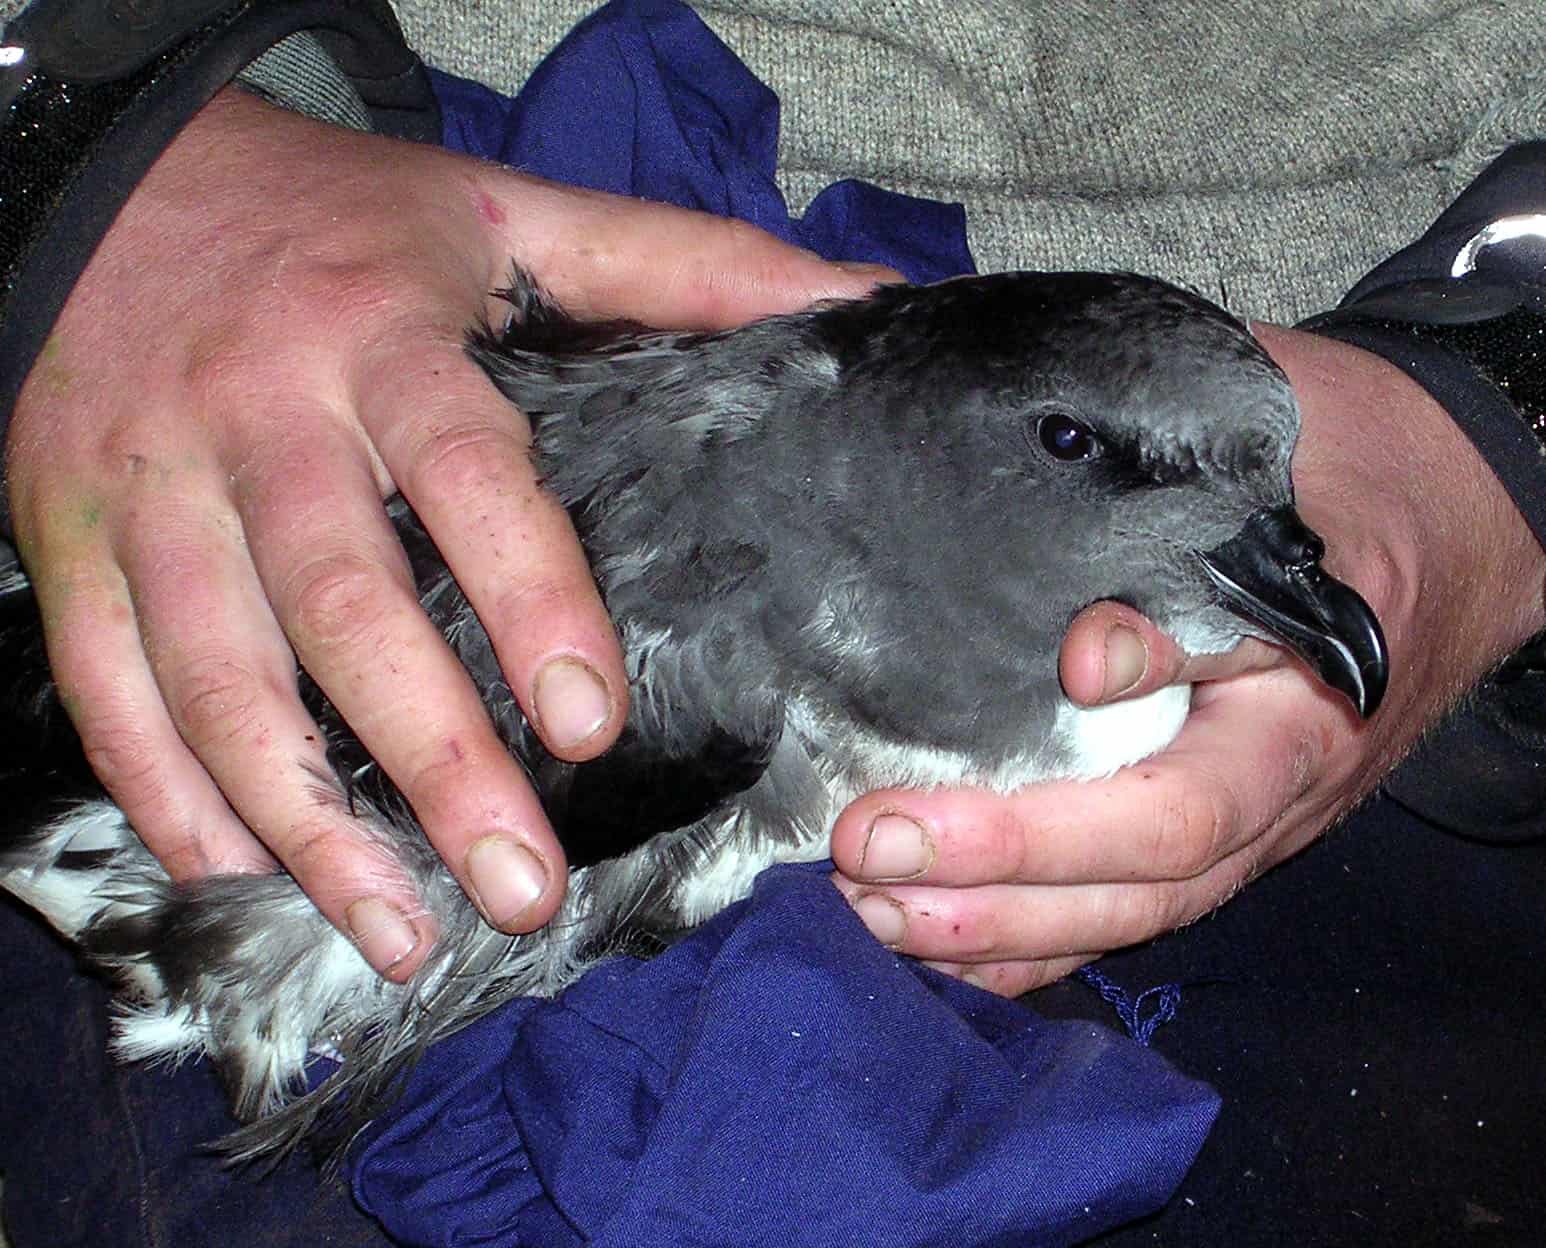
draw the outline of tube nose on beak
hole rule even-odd
[[[1346,695],[1363,718],[1371,717],[1382,701],[1388,681],[1388,651],[1381,626],[1373,611],[1355,591],[1326,573],[1321,566],[1325,548],[1323,540],[1303,523],[1292,505],[1259,511],[1250,517],[1238,535],[1198,556],[1226,608],[1263,628],[1306,661],[1324,683]]]

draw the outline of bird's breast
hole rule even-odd
[[[1161,750],[1172,741],[1179,732],[1189,710],[1191,686],[1183,684],[1163,688],[1141,698],[1091,708],[1079,707],[1065,700],[1060,702],[1053,730],[1066,771],[1065,779],[1091,779],[1103,777]]]

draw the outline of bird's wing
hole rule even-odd
[[[527,740],[520,750],[572,868],[623,855],[659,835],[690,827],[757,783],[769,764],[781,730],[763,726],[743,735],[710,723],[692,742],[650,734],[630,724],[615,745],[599,758],[581,764],[565,763],[548,755],[527,726]]]

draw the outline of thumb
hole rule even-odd
[[[1222,654],[1191,656],[1139,612],[1121,603],[1103,600],[1085,609],[1072,620],[1059,652],[1059,677],[1066,695],[1078,705],[1093,706],[1140,697],[1172,684],[1217,680],[1291,663],[1286,652],[1277,646],[1249,639]]]
[[[820,299],[861,297],[880,283],[902,281],[901,275],[882,265],[828,261],[782,241],[749,223],[658,203],[571,187],[511,171],[495,170],[491,176],[492,203],[484,216],[499,223],[510,257],[522,265],[572,314],[587,318],[624,318],[663,328],[722,329],[756,317],[796,310]]]

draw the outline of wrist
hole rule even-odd
[[[1421,632],[1398,640],[1412,660],[1458,695],[1546,624],[1546,555],[1512,496],[1443,406],[1408,374],[1382,357],[1346,343],[1289,329],[1259,325],[1257,334],[1289,375],[1301,403],[1303,426],[1293,468],[1307,522],[1326,533],[1333,557],[1354,565],[1346,570],[1374,600],[1388,628]]]
[[[138,24],[122,14],[128,7],[91,1],[40,0],[6,30],[7,64],[0,68],[0,181],[7,191],[7,207],[0,221],[0,422],[8,417],[25,377],[87,262],[135,185],[192,116],[250,61],[298,29],[315,29],[354,80],[374,113],[401,127],[415,89],[433,119],[433,105],[427,84],[384,2],[348,4],[333,0],[189,0],[164,6],[161,20]],[[422,137],[435,138],[438,124],[421,125]]]

